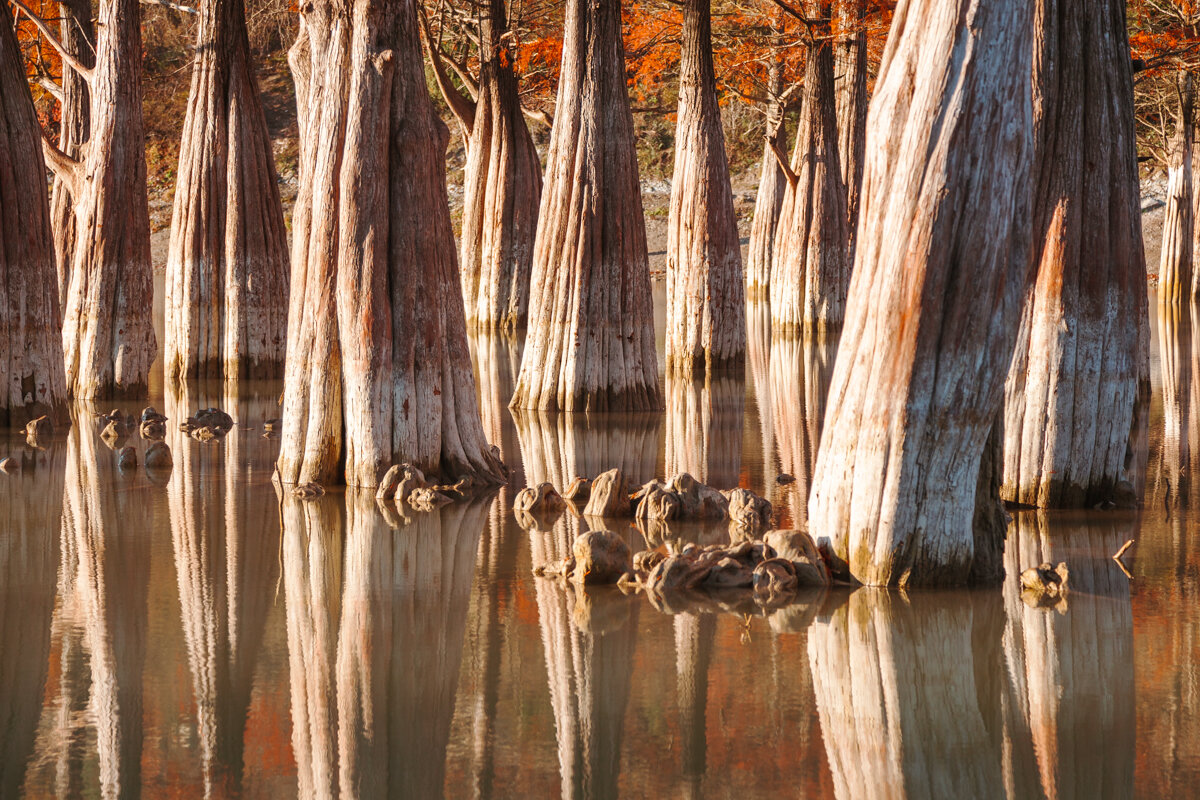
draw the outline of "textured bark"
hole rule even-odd
[[[768,71],[768,90],[771,98],[767,110],[759,181],[745,267],[745,294],[750,299],[764,299],[768,297],[772,264],[776,242],[776,235],[787,184],[787,176],[775,153],[787,151],[787,131],[785,110],[780,99],[784,91],[783,81],[784,65],[780,58],[770,64]]]
[[[632,118],[626,86],[621,24],[621,0],[567,0],[562,67],[533,261],[528,336],[513,406],[523,408],[570,411],[643,411],[661,408],[656,361],[647,248]]]
[[[981,456],[1003,397],[1004,380],[1024,298],[1029,256],[1029,169],[1033,149],[1030,90],[1032,3],[976,4],[960,0],[909,0],[898,5],[871,108],[859,234],[846,326],[839,345],[809,505],[810,528],[829,538],[833,550],[857,580],[874,585],[962,584],[968,581],[976,555],[972,523]]]
[[[839,163],[846,194],[848,232],[852,243],[857,225],[866,141],[866,120],[868,103],[867,84],[867,36],[864,27],[866,0],[835,0],[834,12],[838,35],[835,45],[835,60],[834,67],[837,104],[837,119]]]
[[[851,265],[848,254],[849,232],[846,210],[846,195],[838,154],[837,101],[835,94],[828,0],[809,0],[809,16],[820,18],[813,25],[813,39],[807,56],[800,125],[790,165],[778,229],[769,290],[774,328],[808,337],[842,330]]]
[[[244,765],[244,736],[258,656],[279,573],[280,524],[276,504],[261,502],[262,486],[252,480],[269,472],[275,445],[260,434],[262,420],[274,414],[274,399],[248,400],[221,394],[218,382],[215,394],[177,389],[171,393],[165,412],[170,420],[182,420],[197,409],[218,406],[252,429],[234,426],[219,447],[196,443],[175,426],[167,425],[174,463],[167,490],[175,566],[183,627],[191,675],[205,797],[212,796],[216,788],[240,794]]]
[[[716,368],[741,366],[746,348],[744,286],[737,219],[734,208],[713,60],[710,0],[684,0],[679,93],[673,178],[668,221],[666,266],[667,282],[666,362],[668,372],[688,378],[705,374]]]
[[[0,797],[23,797],[22,787],[38,733],[51,654],[51,629],[56,597],[56,577],[59,565],[59,541],[52,533],[60,523],[64,466],[58,451],[40,451],[23,457],[22,471],[0,480],[0,525],[6,533],[0,540],[0,732]]]
[[[668,404],[666,423],[665,477],[688,473],[701,482],[722,490],[734,488],[739,485],[742,467],[742,448],[745,417],[745,382],[729,377],[710,375],[698,380],[690,380],[668,374],[666,385]]]
[[[516,376],[519,371],[524,342],[521,338],[513,339],[491,332],[481,331],[471,338],[483,429],[488,441],[494,443],[499,449],[501,459],[509,469],[509,488],[524,486],[524,476],[518,439],[512,413],[508,406],[514,391]]]
[[[1135,533],[1131,518],[1097,525],[1079,521],[1066,524],[1039,511],[1019,514],[1004,558],[1013,577],[1005,582],[1004,599],[1007,615],[1004,637],[1006,687],[1002,699],[1005,752],[1002,762],[1007,796],[1029,798],[1121,798],[1135,795],[1135,763],[1137,735],[1133,618],[1130,602],[1130,582],[1109,555]],[[1064,613],[1025,604],[1016,577],[1021,570],[1046,562],[1054,563],[1067,560],[1070,573]]]
[[[1036,193],[1033,212],[1036,283],[1026,305],[1006,391],[1003,493],[1005,499],[1042,507],[1089,507],[1110,497],[1117,482],[1126,479],[1126,461],[1140,381],[1148,376],[1148,306],[1136,158],[1132,82],[1124,2],[1111,0],[1095,4],[1074,0],[1039,0],[1038,57],[1035,67],[1037,144]]]
[[[463,96],[450,82],[436,48],[427,43],[439,87],[463,129],[467,147],[461,245],[461,280],[468,328],[512,333],[526,327],[530,288],[530,278],[542,185],[541,162],[524,118],[514,66],[516,58],[503,0],[489,0],[479,18],[480,63],[476,101]]]
[[[370,798],[441,796],[443,790],[445,757],[453,714],[479,536],[488,503],[466,503],[420,515],[399,531],[389,528],[370,493],[350,489],[344,502],[331,496],[307,503],[285,496],[283,566],[291,686],[292,738],[301,798],[351,797]]]
[[[67,422],[67,395],[59,333],[61,323],[55,276],[54,251],[39,125],[27,84],[20,51],[9,17],[0,18],[0,428],[18,427],[43,414],[52,414],[60,424]]]
[[[1192,298],[1194,225],[1193,208],[1193,143],[1194,131],[1193,108],[1194,99],[1191,74],[1180,70],[1177,81],[1181,101],[1174,133],[1168,145],[1168,175],[1166,207],[1164,213],[1157,296],[1160,310],[1164,303],[1176,305]]]
[[[535,583],[537,605],[551,702],[554,714],[562,798],[612,798],[618,796],[623,724],[631,690],[640,601],[617,593],[565,586],[545,579]],[[530,544],[533,563],[543,564],[570,556],[572,541],[560,525],[550,532],[530,531]]]
[[[1159,468],[1154,493],[1154,504],[1172,508],[1194,508],[1200,505],[1200,339],[1197,335],[1197,327],[1200,323],[1200,310],[1194,306],[1162,302],[1161,295],[1158,310],[1159,358],[1162,383],[1163,429]]]
[[[907,599],[872,589],[852,593],[846,605],[814,623],[808,632],[808,653],[821,729],[837,798],[1003,798],[998,744],[988,710],[995,705],[1001,689],[997,663],[1001,660],[1002,608],[997,594],[951,595],[932,593],[914,594]]]
[[[53,231],[58,281],[58,294],[60,307],[65,309],[77,239],[74,198],[68,180],[55,176],[51,197],[51,226]],[[71,69],[63,69],[61,85],[63,98],[60,103],[59,148],[68,156],[78,159],[90,135],[90,93],[86,79]],[[59,0],[58,6],[62,15],[59,38],[69,53],[87,68],[94,67],[96,35],[90,0]]]
[[[78,400],[143,395],[148,387],[148,376],[157,348],[151,316],[153,289],[143,132],[142,91],[142,50],[139,0],[101,0],[97,19],[96,66],[90,74],[90,137],[82,161],[73,163],[51,158],[56,173],[69,181],[75,199],[77,240],[64,313],[63,335],[68,389]]]
[[[504,469],[484,439],[472,377],[445,184],[444,155],[448,132],[435,113],[426,88],[415,0],[393,4],[356,0],[353,10],[325,0],[302,11],[300,32],[290,56],[297,87],[300,139],[300,186],[293,217],[292,277],[280,471],[285,483],[345,481],[354,486],[373,486],[391,464],[407,462],[448,479],[472,476],[484,482],[501,482]]]
[[[165,367],[168,381],[240,375],[265,378],[282,376],[286,335],[288,249],[271,143],[253,68],[242,0],[202,0],[196,36],[196,56],[180,151],[165,287]]]

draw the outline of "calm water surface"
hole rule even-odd
[[[832,354],[827,346],[766,340],[759,308],[746,375],[701,385],[669,384],[666,414],[601,419],[507,412],[519,352],[503,340],[474,343],[484,424],[517,474],[516,485],[488,498],[405,519],[361,491],[334,492],[318,501],[279,500],[269,480],[278,441],[261,437],[261,421],[277,415],[278,385],[190,391],[155,401],[175,421],[202,406],[221,405],[244,425],[219,445],[201,445],[170,431],[175,465],[169,476],[121,475],[88,407],[49,450],[34,452],[10,434],[0,438],[0,455],[18,455],[23,471],[0,479],[0,797],[708,797],[1188,797],[1200,794],[1200,518],[1183,508],[1200,498],[1191,452],[1200,445],[1200,336],[1193,350],[1190,320],[1169,320],[1155,328],[1155,398],[1141,439],[1146,468],[1145,512],[1021,513],[1008,532],[1009,581],[1001,591],[899,594],[865,589],[820,594],[766,615],[713,606],[663,609],[613,590],[578,594],[531,575],[532,565],[560,556],[586,524],[568,515],[542,531],[518,526],[509,506],[520,483],[567,480],[619,464],[637,480],[685,469],[719,487],[742,485],[769,495],[784,526],[801,520]],[[1045,559],[1070,563],[1071,593],[1056,609],[1023,604],[1010,576]],[[727,537],[721,527],[622,527],[636,548]],[[1130,580],[1109,556],[1131,537]],[[797,476],[794,485],[775,484],[780,471]]]

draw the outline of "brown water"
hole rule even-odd
[[[761,797],[1188,797],[1200,794],[1200,519],[1185,510],[1164,511],[1167,494],[1192,500],[1190,441],[1200,448],[1200,420],[1191,417],[1194,366],[1190,320],[1155,331],[1155,399],[1148,426],[1146,512],[1021,513],[1009,531],[1009,573],[1046,559],[1070,563],[1072,592],[1060,608],[1030,608],[1008,582],[1002,591],[893,594],[867,589],[816,596],[768,615],[676,609],[670,614],[613,590],[578,596],[531,574],[532,565],[561,554],[582,524],[567,516],[545,531],[520,528],[508,507],[515,490],[405,520],[361,492],[335,492],[317,501],[279,500],[269,480],[277,441],[261,437],[261,421],[277,415],[278,384],[156,400],[174,420],[201,406],[220,405],[245,425],[220,445],[201,445],[170,432],[175,465],[169,476],[121,475],[87,408],[50,450],[34,452],[11,434],[0,438],[0,455],[16,454],[24,469],[0,480],[0,796],[289,797]],[[830,354],[823,348],[756,338],[744,379],[668,387],[666,414],[611,419],[509,414],[506,404],[519,354],[502,342],[475,343],[484,423],[521,481],[563,480],[619,464],[637,480],[683,468],[721,487],[739,484],[768,494],[785,523],[801,516]],[[721,527],[621,528],[636,545],[726,536]],[[1129,537],[1131,581],[1109,557]],[[773,480],[781,470],[799,479],[783,488]],[[1157,362],[1167,353],[1167,391]]]

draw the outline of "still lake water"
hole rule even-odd
[[[533,565],[560,555],[584,523],[566,516],[547,530],[523,530],[509,506],[521,482],[562,481],[619,464],[637,480],[684,469],[722,488],[740,484],[770,497],[784,525],[800,521],[822,405],[814,399],[831,366],[827,348],[766,340],[758,308],[745,378],[667,387],[666,414],[591,420],[508,412],[506,404],[520,353],[503,341],[475,343],[484,426],[516,472],[516,485],[490,498],[404,519],[360,491],[333,492],[318,501],[279,500],[269,480],[278,441],[261,437],[261,421],[277,415],[278,384],[160,397],[153,403],[176,421],[199,407],[219,404],[245,425],[219,445],[201,445],[169,431],[175,465],[169,476],[121,475],[87,408],[49,451],[30,451],[16,435],[0,434],[0,455],[16,454],[24,469],[0,480],[0,797],[706,797],[999,797],[1020,798],[1189,797],[1200,791],[1200,516],[1167,504],[1200,500],[1200,337],[1193,348],[1191,318],[1157,325],[1153,341],[1154,399],[1145,435],[1146,505],[1144,512],[1021,512],[1008,532],[1009,579],[1002,591],[896,593],[865,589],[812,596],[768,615],[693,608],[662,610],[611,589],[577,596],[531,574]],[[1030,608],[1015,589],[1014,573],[1046,559],[1071,564],[1071,593],[1058,608]],[[719,539],[720,527],[641,530],[619,525],[636,545]],[[1129,579],[1109,557],[1130,537]],[[789,487],[774,482],[781,471],[797,477]]]

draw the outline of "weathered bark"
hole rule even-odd
[[[1192,166],[1194,129],[1193,110],[1194,98],[1191,73],[1181,70],[1177,78],[1180,106],[1174,133],[1168,145],[1168,175],[1166,207],[1164,214],[1157,297],[1160,310],[1166,304],[1178,304],[1192,299],[1194,223],[1193,210],[1193,170]]]
[[[513,407],[567,411],[646,411],[661,408],[655,351],[651,287],[632,118],[626,86],[621,24],[621,0],[569,0],[566,11],[561,75],[533,261],[528,335]]]
[[[764,145],[761,160],[759,181],[745,267],[745,294],[750,299],[767,299],[778,226],[788,178],[776,153],[787,151],[787,132],[785,108],[781,99],[784,92],[784,65],[782,59],[776,58],[768,67],[768,90],[769,96],[764,134]]]
[[[59,135],[58,148],[72,158],[80,159],[83,146],[90,137],[90,93],[86,79],[72,69],[66,68],[62,70]],[[51,225],[53,233],[58,280],[58,295],[60,307],[65,309],[77,239],[74,198],[68,181],[55,176],[51,197]],[[62,16],[60,24],[60,40],[71,56],[88,68],[94,67],[96,35],[90,0],[59,0],[58,6]]]
[[[219,448],[194,442],[175,425],[169,426],[167,439],[172,449],[174,463],[167,491],[181,613],[191,675],[205,797],[211,796],[216,788],[240,794],[244,765],[244,736],[259,650],[278,578],[280,527],[277,504],[261,502],[262,485],[252,485],[251,477],[269,473],[275,444],[259,435],[261,420],[273,412],[274,399],[249,400],[221,394],[219,382],[214,395],[181,387],[169,395],[166,413],[170,420],[182,420],[199,408],[220,406],[241,423],[254,424],[253,429],[234,426]]]
[[[1003,785],[1009,789],[1008,797],[1043,798],[1117,798],[1134,796],[1137,734],[1133,623],[1129,581],[1110,556],[1135,530],[1131,518],[1098,525],[1084,522],[1065,523],[1039,511],[1019,514],[1005,558],[1011,578],[1005,582],[1004,599],[1007,615],[1004,638],[1006,668],[998,671],[1006,677],[1002,701],[1005,749]],[[1028,567],[1067,560],[1070,571],[1065,605],[1056,610],[1024,603],[1017,575]]]
[[[42,715],[51,650],[51,629],[56,597],[56,575],[59,564],[59,541],[52,533],[60,522],[64,468],[63,459],[54,452],[40,451],[24,457],[21,472],[0,479],[0,525],[6,533],[0,540],[0,797],[17,797],[31,792],[22,790]]]
[[[634,650],[637,638],[640,598],[625,597],[619,593],[561,585],[551,580],[538,580],[535,589],[551,703],[554,714],[562,798],[609,798],[618,796],[623,724],[632,684]],[[530,531],[531,554],[535,565],[558,560],[570,554],[572,541],[559,525],[551,532]]]
[[[1036,195],[1033,209],[1035,285],[1028,296],[1006,390],[1003,495],[1005,499],[1042,507],[1088,507],[1111,497],[1116,483],[1126,479],[1126,459],[1140,381],[1148,378],[1148,308],[1135,143],[1132,79],[1123,1],[1107,0],[1097,5],[1076,0],[1039,0],[1038,59],[1035,65],[1037,145]]]
[[[300,186],[293,218],[292,276],[280,472],[285,483],[330,482],[343,477],[349,485],[373,486],[391,464],[407,462],[450,480],[471,475],[483,482],[502,482],[503,467],[484,439],[471,370],[445,184],[444,152],[449,133],[436,115],[426,88],[415,0],[393,4],[356,0],[353,10],[325,0],[302,11],[300,32],[290,56],[297,87],[300,139]]]
[[[668,404],[666,422],[665,478],[687,472],[701,482],[722,490],[734,488],[739,485],[742,462],[743,431],[745,418],[745,391],[743,382],[728,376],[709,375],[698,380],[691,380],[668,373],[666,385]]]
[[[1200,324],[1200,309],[1188,304],[1163,303],[1160,299],[1158,311],[1159,359],[1162,383],[1163,429],[1158,476],[1154,492],[1155,503],[1170,508],[1193,508],[1200,504],[1200,339],[1197,335],[1197,328]]]
[[[524,484],[524,474],[513,415],[508,406],[514,390],[516,377],[519,370],[524,342],[519,338],[514,339],[492,332],[482,331],[471,337],[471,347],[479,393],[480,410],[485,437],[499,449],[501,459],[509,470],[509,488],[520,489]]]
[[[26,80],[21,53],[9,17],[0,18],[0,428],[18,427],[43,414],[52,414],[59,423],[67,422],[67,394],[59,336],[60,314],[55,278],[54,251],[44,165],[40,148],[40,129]]]
[[[526,327],[530,289],[530,278],[542,185],[541,163],[521,108],[512,37],[503,0],[489,0],[479,18],[480,62],[476,100],[463,96],[450,81],[435,45],[425,39],[438,85],[464,131],[467,148],[461,244],[461,281],[468,328],[512,333]]]
[[[168,382],[239,375],[265,378],[282,376],[286,335],[288,249],[271,142],[253,68],[242,0],[202,0],[196,36],[196,56],[180,152],[165,284],[165,366]]]
[[[683,0],[683,24],[674,170],[668,221],[666,266],[667,282],[666,362],[668,374],[676,373],[685,378],[704,375],[716,368],[741,366],[746,348],[744,289],[739,235],[731,188],[713,60],[711,24],[711,0]]]
[[[56,174],[66,181],[75,200],[77,241],[63,318],[63,341],[68,389],[78,400],[143,395],[148,387],[148,374],[157,349],[151,314],[153,290],[143,133],[142,88],[142,50],[139,0],[101,0],[97,22],[96,67],[87,74],[90,93],[90,135],[83,159],[76,162],[47,146],[48,159]]]
[[[790,167],[779,221],[770,284],[770,301],[775,329],[808,336],[839,332],[843,324],[851,264],[848,257],[849,232],[846,211],[846,194],[838,154],[837,103],[834,86],[832,46],[830,42],[829,0],[809,0],[809,16],[820,18],[812,24],[812,36],[807,57],[800,125]]]
[[[898,5],[871,108],[858,243],[846,323],[833,375],[809,508],[810,528],[829,538],[832,549],[860,582],[876,585],[960,584],[968,581],[976,555],[972,523],[981,459],[994,417],[999,410],[1025,289],[1029,255],[1029,170],[1032,153],[1030,88],[1032,3],[976,4],[960,0],[909,0]]]
[[[371,494],[350,489],[344,502],[331,496],[307,503],[288,496],[283,499],[284,531],[283,564],[291,686],[292,736],[301,797],[428,797],[442,794],[446,751],[454,709],[477,547],[488,503],[464,503],[420,515],[398,531],[388,527]]]
[[[838,33],[835,49],[834,73],[837,104],[837,120],[839,163],[845,188],[848,225],[852,253],[860,200],[866,139],[866,120],[868,103],[867,84],[867,36],[864,28],[865,0],[835,0],[834,12]]]
[[[999,748],[989,715],[1000,694],[1002,608],[998,595],[947,596],[932,593],[916,594],[904,599],[876,590],[860,590],[851,595],[847,604],[827,617],[820,617],[808,631],[808,653],[821,729],[837,798],[1003,798]]]

